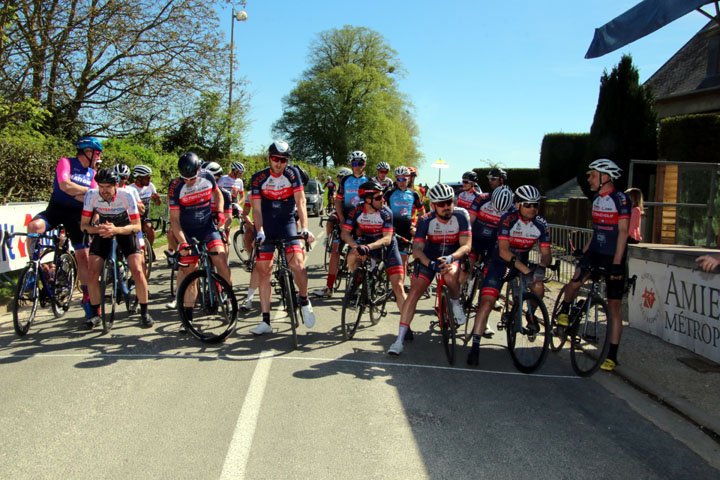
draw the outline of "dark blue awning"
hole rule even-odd
[[[584,58],[596,58],[618,49],[659,29],[677,19],[709,3],[716,3],[715,0],[644,0],[627,11],[601,27],[595,30],[594,38]]]

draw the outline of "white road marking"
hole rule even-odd
[[[253,439],[259,413],[274,354],[263,351],[260,355],[248,388],[225,459],[220,479],[240,479],[245,477],[245,472]]]

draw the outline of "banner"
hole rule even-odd
[[[659,337],[670,343],[683,347],[720,364],[720,275],[682,267],[638,259],[629,258],[629,271],[637,275],[635,294],[628,296],[629,322],[631,326]]]
[[[47,207],[47,203],[43,202],[37,202],[35,203],[11,204],[10,205],[0,206],[0,243],[1,247],[0,260],[0,273],[5,273],[23,268],[28,263],[28,255],[25,248],[26,241],[26,237],[14,237],[11,243],[12,249],[8,249],[5,243],[5,239],[14,232],[27,232],[27,226],[35,215],[43,211]]]

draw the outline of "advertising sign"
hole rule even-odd
[[[48,204],[44,202],[32,203],[15,204],[0,206],[0,243],[1,247],[0,258],[0,273],[5,273],[23,268],[28,262],[28,254],[25,247],[26,243],[26,237],[14,237],[11,243],[12,248],[8,249],[4,240],[14,232],[26,232],[27,226],[35,215],[45,209]]]

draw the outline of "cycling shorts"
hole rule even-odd
[[[83,234],[80,228],[80,224],[82,211],[82,206],[78,207],[74,207],[50,203],[46,209],[35,216],[34,219],[41,218],[45,223],[45,230],[46,232],[55,228],[62,223],[75,250],[87,249],[87,244],[83,242]]]
[[[612,267],[613,259],[614,255],[606,255],[588,251],[583,256],[578,265],[578,269],[588,270],[590,266],[599,266],[606,267],[609,272]],[[622,278],[617,280],[611,280],[609,273],[604,276],[607,289],[607,299],[611,299],[618,300],[622,299],[625,289],[625,282],[626,278],[624,273]],[[626,258],[624,257],[621,264],[623,272],[626,270]]]
[[[394,237],[390,245],[381,249],[370,250],[370,256],[379,262],[384,258],[387,275],[404,274],[404,269],[397,242]]]
[[[412,236],[411,231],[412,223],[408,222],[401,222],[394,225],[395,233],[399,236],[405,239],[412,240]],[[407,242],[404,240],[398,238],[397,240],[399,249],[401,255],[408,255],[408,253],[411,243]]]
[[[423,265],[422,263],[418,262],[416,265],[415,270],[413,274],[413,278],[420,278],[427,282],[428,286],[433,281],[435,276],[437,272]],[[454,263],[460,270],[460,261],[455,261]]]
[[[129,258],[130,255],[141,253],[137,235],[133,233],[128,235],[116,235],[117,245],[125,258]],[[98,235],[95,235],[90,246],[89,254],[98,256],[105,260],[107,259],[111,252],[112,244],[112,238],[104,238]]]
[[[481,288],[481,296],[490,296],[497,299],[502,288],[505,282],[514,278],[517,274],[518,270],[513,268],[509,275],[506,278],[507,268],[506,264],[494,261],[487,266]]]
[[[256,260],[259,261],[272,261],[276,247],[276,245],[269,242],[264,242],[263,244],[258,246]],[[304,253],[303,247],[299,239],[298,239],[287,242],[285,252],[287,257],[291,257],[294,253]],[[275,236],[267,236],[266,240],[272,240],[291,237],[297,235],[297,229],[296,224],[292,223],[287,225],[281,235]]]
[[[213,223],[212,226],[198,229],[189,229],[183,228],[183,232],[189,244],[190,239],[195,238],[200,242],[206,244],[209,250],[217,246],[223,246],[224,243],[220,234]]]

